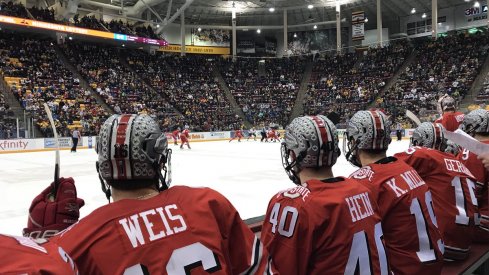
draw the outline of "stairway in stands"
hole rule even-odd
[[[300,87],[291,115],[289,119],[289,123],[295,118],[302,115],[304,112],[303,106],[303,102],[307,92],[312,72],[313,66],[313,61],[309,61],[306,65],[304,71]]]
[[[483,86],[484,82],[485,79],[489,72],[489,55],[487,56],[485,60],[478,75],[472,84],[472,85],[468,93],[465,97],[460,103],[460,111],[465,112],[469,111],[468,110],[467,108],[471,105],[473,105],[477,97],[479,92]]]
[[[248,129],[252,127],[250,123],[246,118],[244,113],[237,103],[234,97],[231,93],[224,79],[216,66],[213,69],[213,75],[217,80],[219,87],[224,93],[226,97],[230,103],[232,108],[236,114],[240,116],[244,123],[246,128]]]
[[[135,71],[133,67],[128,63],[123,53],[119,54],[119,58],[120,64],[124,66],[130,71],[150,90],[155,94],[156,94],[162,97],[161,98],[165,99],[166,102],[170,103],[171,101],[167,98],[161,93],[160,93],[149,83],[139,74]],[[184,117],[182,110],[177,107],[178,106],[172,105],[171,104],[172,109],[176,115]],[[164,64],[171,70],[173,70],[168,64]]]
[[[9,117],[18,118],[19,120],[20,131],[26,130],[29,128],[26,124],[24,120],[26,116],[29,117],[29,113],[25,111],[21,104],[18,100],[12,93],[9,85],[14,83],[7,83],[4,77],[0,77],[0,90],[3,94],[6,102],[9,106],[11,111],[13,112],[13,116],[9,114]],[[36,125],[34,125],[34,135],[30,138],[34,138],[45,137]],[[7,78],[13,80],[11,81],[15,81],[14,78]],[[24,135],[20,133],[20,137]]]
[[[399,78],[401,74],[405,71],[407,67],[411,65],[411,64],[416,58],[418,54],[416,49],[414,49],[404,63],[397,71],[389,80],[374,101],[369,104],[368,109],[375,108],[377,99],[382,98],[387,91],[392,87],[393,87]]]
[[[66,68],[72,72],[74,76],[80,80],[80,85],[83,89],[88,90],[89,90],[96,100],[98,104],[104,108],[109,114],[114,114],[114,110],[110,106],[106,104],[102,97],[94,90],[93,89],[86,80],[79,72],[77,68],[72,64],[64,53],[59,47],[60,46],[56,45],[55,50],[60,60],[64,65]]]

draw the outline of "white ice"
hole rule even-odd
[[[173,185],[185,185],[197,187],[210,187],[220,192],[230,200],[239,212],[243,219],[264,215],[270,198],[277,192],[295,186],[287,177],[282,167],[279,143],[263,143],[245,140],[239,143],[235,140],[231,142],[209,142],[191,143],[192,149],[181,150],[176,146],[170,145],[173,150],[172,163]],[[54,174],[54,152],[37,152],[32,153],[0,154],[0,233],[16,235],[21,235],[22,228],[26,226],[28,215],[28,210],[32,199],[52,182]],[[78,196],[84,199],[86,204],[81,210],[81,217],[85,216],[95,209],[108,203],[101,190],[100,184],[95,168],[96,154],[93,149],[85,149],[72,154],[68,151],[61,151],[61,177],[74,177],[78,192]],[[357,169],[346,161],[343,154],[339,159],[333,170],[336,176],[347,176]],[[402,151],[408,148],[409,141],[404,140],[400,142],[393,141],[388,152],[390,154]]]

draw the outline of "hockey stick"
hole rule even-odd
[[[406,116],[410,119],[418,126],[422,123],[418,117],[413,113],[410,110],[406,110]]]
[[[59,184],[59,174],[60,166],[59,168],[60,161],[59,142],[55,124],[53,118],[51,111],[46,103],[44,103],[44,108],[46,112],[52,128],[55,142],[56,153],[55,156],[55,166],[54,181],[54,185],[52,190],[52,194],[53,198],[55,198]]]

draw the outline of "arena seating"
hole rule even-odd
[[[147,87],[143,82],[139,80],[138,76],[122,64],[120,60],[117,48],[87,43],[83,43],[71,42],[64,45],[62,49],[69,58],[72,64],[76,64],[78,70],[91,86],[105,101],[110,107],[111,105],[116,113],[141,113],[148,114],[156,118],[160,118],[169,114],[173,115],[174,111],[172,107],[156,93]]]
[[[47,118],[42,108],[42,103],[47,102],[51,109],[60,134],[64,136],[70,136],[70,129],[79,128],[84,135],[93,135],[97,133],[101,122],[109,115],[97,104],[90,91],[83,90],[79,85],[79,80],[73,77],[71,72],[62,65],[58,58],[54,49],[53,41],[47,40],[40,41],[18,35],[0,32],[0,48],[3,57],[0,65],[5,81],[21,104],[35,120],[41,131],[46,135],[52,135]]]
[[[180,125],[188,123],[194,131],[199,130],[209,131],[212,130],[224,130],[235,129],[241,127],[242,121],[236,116],[223,92],[219,87],[212,74],[212,70],[215,66],[215,61],[211,57],[201,56],[193,56],[181,57],[177,55],[163,55],[159,53],[155,55],[150,55],[141,51],[129,51],[126,58],[135,71],[139,74],[153,87],[157,90],[174,106],[185,116],[185,123],[177,123]]]
[[[156,35],[152,27],[150,26],[136,26],[126,23],[121,20],[112,20],[109,22],[102,20],[98,19],[94,16],[84,16],[80,18],[78,14],[73,17],[75,25],[80,27],[99,30],[104,31],[108,30],[112,32],[117,33],[132,35],[154,39],[162,39]]]
[[[488,42],[487,31],[474,34],[453,34],[446,37],[442,37],[436,41],[432,41],[426,38],[417,46],[417,58],[401,75],[397,82],[383,97],[383,101],[377,105],[393,114],[397,114],[404,109],[409,109],[423,117],[431,119],[436,116],[437,99],[444,94],[448,94],[455,98],[458,102],[464,98],[471,86],[487,56]]]
[[[369,103],[371,103],[393,75],[404,62],[410,52],[411,48],[404,43],[392,43],[391,45],[381,48],[371,48],[367,51],[353,54],[347,54],[339,56],[327,56],[323,59],[317,60],[314,65],[307,96],[304,102],[304,110],[306,114],[315,114],[335,112],[343,118],[343,122],[349,117],[359,110],[366,109]]]
[[[3,94],[1,92],[0,95],[0,139],[4,139],[15,138],[16,136],[16,124],[15,117],[13,113],[10,109],[10,107],[6,102]]]
[[[306,62],[306,58],[295,57],[290,58],[274,59],[267,59],[260,63],[258,59],[246,58],[240,58],[235,61],[228,59],[221,60],[220,65],[221,73],[227,83],[228,87],[245,114],[248,121],[254,125],[267,124],[278,124],[284,126],[288,121],[299,90]],[[265,66],[260,69],[259,66]]]
[[[0,15],[13,16],[15,17],[28,18],[28,15],[26,10],[24,6],[20,3],[14,3],[11,1],[7,1],[9,2],[4,2],[0,3]]]

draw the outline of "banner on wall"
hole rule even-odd
[[[58,138],[59,147],[62,148],[71,148],[72,146],[71,142],[71,138],[65,137],[61,137],[63,138]],[[45,138],[44,141],[44,148],[56,148],[55,139],[53,138]],[[83,143],[83,139],[84,138],[80,139],[79,140],[77,147],[82,147],[84,142]]]
[[[356,41],[357,40],[363,40],[365,35],[364,26],[365,20],[365,16],[364,11],[358,11],[352,13],[352,40]]]
[[[478,7],[472,7],[465,9],[464,13],[467,20],[467,22],[471,22],[481,20],[487,19],[488,6],[486,5],[481,5]]]
[[[229,30],[209,29],[195,29],[191,29],[191,44],[194,46],[222,47],[230,47],[231,34]]]
[[[203,54],[220,55],[229,55],[230,53],[230,48],[228,47],[215,47],[193,46],[185,46],[185,53]],[[166,52],[181,52],[181,45],[168,45],[170,46],[161,47],[157,50],[159,51]]]

